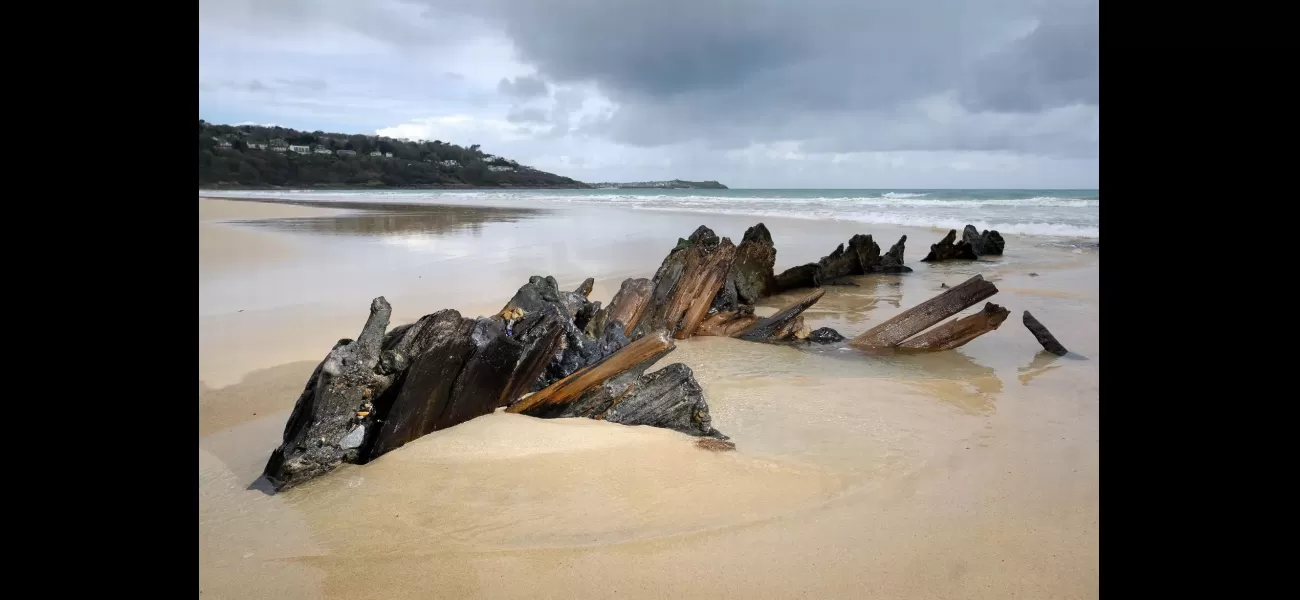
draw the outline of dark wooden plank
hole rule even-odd
[[[782,338],[777,336],[784,334],[792,335],[795,331],[787,331],[794,321],[799,318],[802,313],[822,298],[825,294],[825,289],[817,289],[782,309],[773,315],[763,319],[732,337],[752,341],[771,341]]]
[[[1049,330],[1027,311],[1024,311],[1022,321],[1026,328],[1031,332],[1046,351],[1059,356],[1063,356],[1068,353],[1068,350],[1056,340]]]
[[[980,275],[975,275],[966,281],[916,306],[905,311],[867,331],[852,340],[849,345],[861,348],[881,348],[894,347],[911,337],[977,303],[983,301],[997,293],[997,288]]]
[[[969,316],[953,320],[906,340],[896,347],[901,348],[919,350],[947,350],[957,348],[986,333],[996,330],[1009,315],[1009,311],[1005,308],[990,302],[981,311]]]

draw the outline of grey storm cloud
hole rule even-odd
[[[440,10],[465,12],[495,25],[512,40],[520,60],[536,68],[540,76],[554,83],[591,82],[620,106],[611,119],[592,131],[623,143],[652,146],[702,138],[723,147],[794,138],[845,151],[903,149],[981,149],[1067,155],[1096,154],[1094,119],[1061,117],[1051,111],[1078,104],[1098,109],[1098,1],[1086,0],[628,0],[612,3],[602,0],[480,0],[474,3],[428,0]],[[931,122],[912,108],[926,98],[953,93],[957,106],[977,123]],[[981,117],[989,112],[1040,115],[1045,121],[1024,137],[998,123],[1023,128],[1029,120]],[[917,119],[913,125],[866,129],[846,123],[879,123],[884,119]]]
[[[549,94],[549,85],[543,80],[537,77],[523,76],[512,79],[502,78],[498,85],[498,91],[502,94],[513,98],[524,99],[543,97]]]
[[[538,108],[517,108],[512,110],[507,114],[506,118],[508,122],[519,124],[532,123],[536,123],[544,124],[549,122],[548,114],[545,110]]]
[[[651,147],[697,142],[719,150],[765,143],[797,141],[805,151],[839,153],[906,150],[1000,151],[1094,160],[1098,153],[1099,107],[1099,0],[617,0],[412,0],[384,5],[336,0],[267,0],[241,3],[201,1],[201,22],[268,23],[267,27],[341,27],[419,54],[435,43],[456,44],[487,35],[508,39],[517,61],[535,70],[535,75],[500,80],[496,91],[513,102],[507,121],[550,125],[550,131],[587,135],[634,146]],[[582,99],[563,96],[567,89],[592,85],[616,107],[607,117],[569,122]],[[533,105],[554,91],[554,105],[548,112]]]

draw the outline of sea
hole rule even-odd
[[[967,224],[1008,234],[1099,239],[1099,189],[826,189],[630,190],[285,190],[200,191],[206,195],[241,198],[271,198],[308,202],[346,202],[388,204],[441,204],[540,208],[582,205],[614,206],[643,211],[659,211],[843,221],[960,230]]]

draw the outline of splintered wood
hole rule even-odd
[[[899,347],[905,341],[932,326],[996,294],[998,289],[980,275],[975,275],[966,281],[874,327],[851,341],[850,346],[866,349]],[[962,331],[969,333],[976,322],[971,321],[958,325],[959,320],[944,327],[943,331],[932,337],[923,338],[918,344],[936,344],[941,345],[953,343],[963,337]],[[987,325],[992,324],[992,328],[981,331],[956,345],[961,345],[1001,324],[999,319],[994,325],[990,314]],[[935,347],[921,346],[920,349],[945,349]]]
[[[703,321],[694,334],[699,336],[733,337],[749,341],[780,341],[795,338],[804,328],[802,313],[815,304],[825,295],[825,289],[818,288],[766,318],[761,318],[752,314],[752,307],[744,311],[724,311],[713,314]]]
[[[522,413],[549,405],[556,405],[569,403],[575,400],[585,392],[610,378],[636,366],[649,359],[674,347],[674,342],[665,332],[661,331],[646,335],[596,363],[592,364],[553,384],[509,406],[505,412]]]
[[[986,304],[982,311],[969,316],[950,321],[911,338],[898,345],[899,348],[919,350],[947,350],[957,348],[986,333],[996,330],[1009,315],[1009,311],[1005,308],[990,302]]]

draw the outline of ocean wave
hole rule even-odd
[[[521,194],[513,197],[520,199],[578,204],[591,203],[624,205],[633,204],[721,205],[775,203],[783,205],[805,206],[809,205],[881,207],[922,207],[970,208],[993,207],[1099,208],[1099,200],[1091,199],[1052,197],[1048,196],[1025,198],[950,199],[911,198],[880,196],[831,197],[826,196],[802,197],[684,195],[588,194],[577,195]]]
[[[603,206],[636,210],[819,220],[833,220],[901,226],[961,230],[967,224],[1008,234],[1099,239],[1098,199],[1041,196],[1022,198],[934,198],[902,192],[888,192],[880,196],[804,196],[754,195],[599,193],[524,190],[426,191],[404,190],[311,190],[245,191],[241,190],[211,194],[239,197],[303,200],[423,204],[459,204],[520,207]]]
[[[403,198],[412,203],[433,203],[450,200],[508,200],[571,204],[610,204],[619,205],[640,204],[721,205],[770,203],[801,206],[820,205],[839,207],[863,206],[894,207],[935,207],[958,208],[1005,207],[1099,208],[1099,199],[1041,196],[1022,198],[930,198],[924,193],[887,192],[879,196],[788,196],[744,195],[603,193],[532,191],[447,191],[369,190],[359,191],[311,190],[241,191],[219,191],[223,195],[241,197],[270,197],[303,196],[323,199],[336,197],[359,201],[369,198]]]
[[[638,210],[666,212],[681,212],[774,218],[787,218],[805,220],[823,220],[846,221],[907,227],[962,230],[968,223],[982,231],[987,229],[1006,234],[1034,236],[1069,237],[1099,239],[1099,227],[1049,222],[994,222],[938,216],[871,213],[838,213],[823,211],[798,211],[746,209],[703,209],[665,206],[657,207],[634,207]]]

